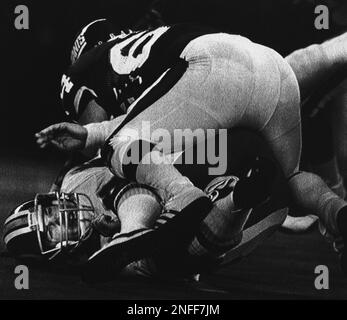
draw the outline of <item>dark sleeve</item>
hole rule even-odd
[[[102,107],[109,116],[117,116],[123,113],[118,106],[116,95],[113,89],[117,86],[120,77],[114,72],[111,66],[109,57],[110,49],[114,44],[114,40],[100,45],[89,51],[80,57],[77,61],[70,69],[70,74],[79,84],[79,88],[85,87],[89,90],[83,90],[82,100],[76,99],[82,103],[79,110],[83,110],[83,102],[89,98],[90,98],[90,93],[96,101],[98,105]]]
[[[67,116],[70,121],[78,121],[79,118],[83,113],[86,107],[91,100],[97,98],[97,94],[90,86],[83,82],[76,76],[71,75],[67,74],[63,74],[61,82],[61,95],[60,95],[62,106]]]

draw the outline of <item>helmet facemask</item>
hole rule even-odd
[[[29,227],[36,231],[41,254],[51,260],[58,256],[61,253],[72,253],[81,243],[89,238],[92,232],[92,222],[95,216],[94,208],[88,196],[78,193],[57,193],[37,194],[34,201],[34,212],[29,214],[28,219]]]

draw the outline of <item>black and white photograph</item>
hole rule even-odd
[[[2,63],[0,126],[0,300],[111,300],[121,304],[118,316],[133,319],[197,317],[225,319],[230,300],[347,300],[347,0],[55,0],[7,0],[0,4],[2,49],[0,55]]]

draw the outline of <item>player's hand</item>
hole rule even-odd
[[[48,127],[40,132],[35,134],[36,140],[40,148],[44,148],[50,145],[52,145],[60,150],[67,151],[79,151],[84,149],[86,142],[88,134],[87,129],[80,125],[76,124],[63,122],[64,123],[55,124]]]

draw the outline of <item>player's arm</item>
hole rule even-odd
[[[64,165],[59,172],[54,182],[51,187],[50,191],[52,192],[60,190],[64,177],[69,170],[78,165],[90,159],[94,155],[93,153],[87,154],[82,154],[78,153],[70,157],[65,161]],[[101,122],[108,119],[108,116],[106,112],[102,107],[98,105],[94,99],[88,103],[78,121],[79,124],[83,125],[94,122]]]
[[[73,152],[80,151],[78,152],[93,151],[95,152],[102,147],[107,139],[112,133],[121,123],[125,119],[125,114],[109,121],[104,121],[100,123],[91,123],[84,126],[74,123],[64,122],[52,125],[44,129],[35,135],[38,144],[41,149],[51,145],[62,151]]]
[[[79,117],[78,121],[77,122],[82,125],[85,125],[90,123],[101,122],[105,121],[109,119],[109,115],[107,113],[95,100],[96,99],[92,99],[87,105],[83,112]]]
[[[83,112],[79,117],[78,122],[78,124],[83,125],[87,125],[93,123],[98,123],[103,122],[109,120],[109,116],[105,110],[97,103],[95,99],[93,99],[88,103]],[[85,157],[85,160],[88,160],[94,157],[98,151],[98,148],[90,147],[86,147],[82,152]]]
[[[83,125],[94,122],[100,122],[109,119],[108,113],[96,102],[97,94],[82,81],[80,81],[79,77],[72,75],[68,72],[62,76],[61,85],[61,100],[63,108],[70,121]],[[72,168],[79,165],[95,156],[95,152],[86,152],[83,154],[79,153],[70,156],[64,164],[51,187],[50,192],[59,191],[63,180],[66,173]]]

